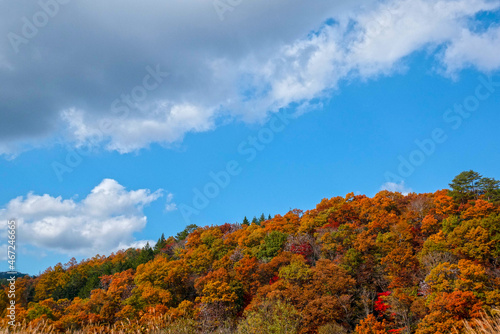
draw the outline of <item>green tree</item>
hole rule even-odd
[[[247,217],[245,216],[243,220],[242,225],[246,225],[249,226],[250,224],[250,223]]]
[[[199,227],[195,224],[190,224],[182,231],[178,233],[177,234],[175,239],[178,241],[181,241],[186,239],[190,233],[197,229]]]
[[[483,177],[478,183],[478,185],[480,189],[481,194],[483,194],[487,200],[492,202],[496,202],[500,201],[500,181],[498,181],[492,178]]]
[[[288,235],[284,233],[277,231],[272,231],[264,237],[264,239],[260,246],[257,256],[260,259],[270,259],[274,257],[282,250],[285,243],[288,237]]]
[[[468,200],[477,199],[480,194],[480,181],[482,177],[480,174],[472,170],[468,170],[470,171],[465,171],[456,176],[449,185],[451,188],[450,195],[457,201],[461,203],[467,203]]]
[[[154,252],[152,248],[150,247],[149,242],[142,248],[142,249],[137,259],[137,266],[141,264],[146,263],[153,259],[154,259]]]
[[[154,247],[154,253],[156,254],[160,253],[161,249],[165,248],[167,244],[164,234],[162,233],[161,237],[158,240]]]
[[[298,333],[300,321],[301,320],[300,313],[290,304],[277,300],[279,301],[265,301],[256,309],[246,312],[246,318],[239,323],[236,333],[239,334],[291,334]]]

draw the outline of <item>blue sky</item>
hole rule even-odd
[[[13,216],[19,221],[17,270],[35,274],[56,263],[104,254],[129,246],[140,247],[162,235],[174,235],[190,223],[205,225],[240,222],[244,216],[284,214],[292,208],[311,209],[322,199],[354,192],[371,196],[383,189],[405,192],[431,192],[444,188],[460,171],[472,169],[499,180],[500,56],[499,1],[393,1],[386,2],[366,1],[336,3],[291,1],[290,5],[241,2],[229,10],[218,2],[194,6],[188,12],[182,2],[146,1],[142,7],[127,5],[119,15],[111,17],[113,6],[96,3],[52,3],[54,13],[34,36],[23,34],[24,19],[11,19],[0,27],[8,37],[0,47],[0,79],[5,88],[0,95],[0,181],[0,218],[5,221]],[[30,21],[42,9],[32,4],[11,10]],[[278,10],[282,14],[276,30],[268,21]],[[122,25],[125,18],[139,26],[135,29]],[[213,180],[213,174],[223,175],[220,186]],[[2,231],[0,245],[6,246],[7,236]],[[77,43],[71,38],[86,33]],[[4,257],[0,270],[8,269]],[[104,46],[100,53],[91,50]]]

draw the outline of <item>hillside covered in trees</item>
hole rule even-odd
[[[201,227],[191,225],[174,237],[161,237],[153,248],[129,249],[107,256],[96,256],[78,263],[74,260],[48,269],[38,277],[18,278],[16,282],[17,321],[36,325],[42,323],[61,333],[84,328],[86,332],[120,330],[124,332],[195,333],[412,333],[426,334],[465,332],[464,319],[471,323],[484,315],[489,316],[500,306],[500,197],[499,182],[470,171],[459,174],[446,189],[432,193],[403,195],[397,192],[381,191],[372,198],[354,194],[322,200],[315,208],[304,212],[296,209],[285,214],[244,220],[240,223]],[[3,286],[0,297],[3,326],[7,326],[6,309],[8,305],[7,286]]]

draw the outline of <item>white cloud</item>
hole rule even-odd
[[[149,243],[150,247],[154,247],[154,246],[156,243],[156,241],[150,240],[139,240],[131,243],[121,243],[111,251],[114,252],[115,252],[126,249],[131,248],[137,249],[141,249]]]
[[[467,25],[467,20],[479,12],[497,9],[499,5],[499,1],[467,0],[442,0],[438,1],[420,0],[399,0],[387,2],[381,5],[373,11],[365,13],[353,18],[357,23],[358,30],[352,46],[352,61],[356,63],[361,76],[368,76],[380,74],[391,70],[393,66],[410,54],[428,47],[434,47],[448,43],[458,36]]]
[[[168,106],[168,103],[159,102],[154,107],[154,111],[141,117],[126,119],[120,122],[116,122],[116,126],[112,128],[110,134],[111,140],[107,148],[111,150],[116,150],[122,153],[127,153],[145,147],[154,142],[166,144],[170,144],[182,140],[185,134],[189,132],[202,132],[213,128],[214,124],[213,120],[215,116],[213,110],[206,108],[202,108],[189,104]]]
[[[407,195],[411,192],[412,192],[412,189],[406,186],[404,181],[403,181],[399,183],[389,182],[384,183],[381,187],[380,190],[387,190],[391,192],[399,192],[406,196]]]
[[[444,53],[443,62],[446,66],[447,72],[453,74],[463,68],[471,66],[476,67],[482,71],[489,72],[500,68],[500,27],[490,29],[483,33],[474,33],[464,28],[458,37],[453,40]]]
[[[86,255],[104,254],[129,245],[136,245],[141,242],[134,240],[133,234],[140,231],[145,227],[147,220],[143,213],[143,208],[164,195],[161,189],[154,192],[144,189],[128,191],[116,181],[111,179],[105,179],[82,200],[64,199],[47,195],[37,195],[30,193],[25,197],[18,197],[8,202],[4,209],[0,210],[0,219],[5,220],[13,217],[17,218],[18,234],[18,242],[25,243],[48,250],[54,250],[73,255],[77,254]]]
[[[31,81],[33,71],[51,77],[63,73],[56,79],[69,85],[48,85],[44,96],[69,97],[63,102],[48,101],[49,112],[36,100],[41,117],[27,117],[23,122],[37,120],[33,126],[45,126],[44,131],[18,126],[28,133],[55,133],[65,126],[68,140],[77,145],[90,144],[125,153],[141,149],[153,143],[168,145],[182,140],[186,134],[213,130],[221,120],[242,120],[248,122],[262,122],[273,112],[293,104],[306,106],[316,104],[318,99],[328,98],[341,82],[372,79],[402,71],[409,65],[405,61],[409,55],[423,50],[432,55],[447,75],[454,75],[465,67],[474,67],[482,71],[494,71],[500,69],[500,29],[492,25],[481,32],[474,32],[472,23],[479,12],[499,10],[500,0],[412,0],[319,2],[313,5],[294,0],[267,2],[263,1],[245,2],[226,14],[227,18],[221,23],[210,3],[148,1],[142,6],[118,4],[114,0],[104,3],[86,2],[77,14],[70,6],[64,7],[87,24],[83,26],[55,26],[53,31],[65,30],[64,38],[85,31],[89,37],[73,45],[73,39],[64,39],[56,45],[69,46],[78,59],[73,60],[78,66],[61,62],[45,67],[38,63],[28,66],[19,66],[24,57],[7,57],[5,61],[13,63],[12,75],[21,70]],[[144,100],[129,100],[126,115],[118,115],[111,106],[114,100],[133,94],[135,88],[144,86],[145,66],[160,64],[169,75],[163,79],[158,87],[148,92]],[[68,53],[67,49],[58,49],[49,39],[52,31],[45,31],[25,48],[26,55],[34,46],[42,59],[61,59],[54,55]],[[0,142],[0,153],[11,153],[19,147],[17,138],[6,143]],[[33,98],[20,94],[20,100],[8,105],[23,107]],[[105,15],[118,5],[122,9],[112,17]],[[91,53],[106,44],[106,51],[99,54]],[[102,129],[103,120],[112,125],[108,130]],[[14,89],[15,95],[30,89]],[[48,89],[56,86],[59,90],[55,93]],[[46,122],[39,121],[50,117],[56,118]],[[32,64],[32,58],[26,57],[27,64]],[[126,28],[121,22],[130,22]]]
[[[177,204],[173,202],[173,198],[174,198],[173,194],[169,193],[167,196],[166,200],[166,204],[165,209],[167,212],[174,211],[175,211],[179,208],[177,208]]]

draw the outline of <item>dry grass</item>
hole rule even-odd
[[[484,314],[480,319],[476,319],[469,322],[465,320],[465,334],[500,334],[500,310],[496,309],[492,311],[493,315],[492,316]]]
[[[64,333],[75,334],[126,334],[130,333],[135,334],[141,334],[145,333],[150,334],[190,334],[199,333],[196,323],[194,321],[186,320],[181,320],[170,324],[161,329],[159,325],[153,323],[142,325],[136,322],[129,322],[131,321],[117,323],[112,326],[94,326],[90,325],[78,330],[66,331]],[[23,323],[16,327],[2,328],[0,330],[0,334],[16,333],[17,334],[57,334],[62,333],[45,321],[41,321],[35,325]]]

